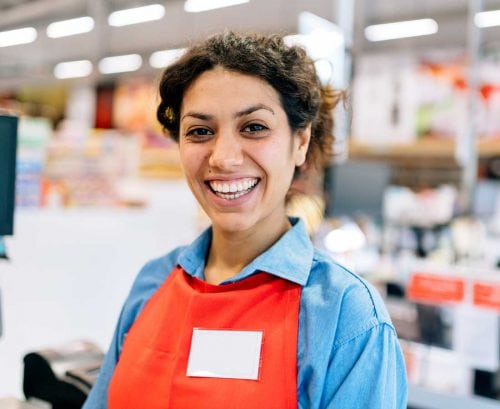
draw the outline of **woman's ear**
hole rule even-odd
[[[295,165],[298,167],[302,166],[305,162],[307,154],[311,136],[311,123],[304,128],[297,130],[294,139],[294,145]]]

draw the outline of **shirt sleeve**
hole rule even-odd
[[[407,387],[406,372],[403,357],[396,334],[392,326],[386,323],[380,323],[365,331],[334,347],[327,373],[321,407],[327,409],[356,408],[385,409],[407,409]]]
[[[107,409],[107,404],[108,386],[118,360],[120,348],[120,329],[122,325],[124,311],[122,310],[119,320],[108,351],[103,360],[96,383],[93,386],[88,397],[83,406],[82,409]]]
[[[148,262],[141,270],[135,280],[121,311],[110,346],[103,360],[96,382],[93,386],[82,409],[106,409],[107,405],[108,387],[120,355],[125,335],[143,308],[145,304],[166,278],[176,263],[178,253],[183,249],[179,248],[161,258]]]

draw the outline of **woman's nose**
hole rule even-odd
[[[243,154],[241,145],[236,135],[226,131],[220,133],[216,136],[211,154],[209,160],[209,166],[223,170],[230,170],[241,165],[243,162]]]

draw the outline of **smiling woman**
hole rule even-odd
[[[321,87],[312,62],[301,47],[286,46],[281,37],[224,33],[194,46],[164,72],[160,86],[161,101],[157,112],[158,118],[170,136],[178,143],[181,161],[189,187],[213,224],[189,246],[179,248],[147,264],[139,274],[125,303],[109,350],[85,408],[295,408],[372,408],[397,409],[406,407],[406,380],[403,360],[395,332],[380,297],[370,285],[314,248],[301,220],[286,217],[286,201],[294,178],[309,167],[322,165],[328,160],[332,141],[332,110],[341,95],[330,88]]]
[[[207,282],[218,283],[234,275],[281,236],[290,226],[285,210],[285,197],[290,187],[295,169],[304,163],[310,136],[310,127],[292,132],[278,94],[271,85],[258,78],[217,67],[200,75],[185,92],[181,109],[179,145],[181,159],[187,179],[192,191],[212,222],[213,246],[204,272]],[[218,266],[215,260],[220,259],[230,261],[230,255],[238,255],[230,265]],[[234,249],[235,242],[249,241],[244,248]],[[227,243],[225,237],[231,237]]]

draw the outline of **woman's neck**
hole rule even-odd
[[[274,244],[291,226],[289,221],[286,217],[282,223],[274,226],[272,230],[268,229],[253,229],[252,231],[234,232],[228,232],[222,231],[213,226],[212,231],[212,240],[205,268],[205,280],[211,284],[218,284],[238,274],[244,267]]]

